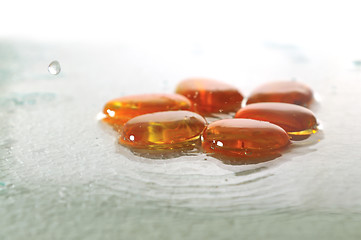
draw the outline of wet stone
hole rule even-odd
[[[141,149],[147,149],[158,150],[184,148],[195,144],[200,137],[200,135],[206,127],[206,121],[203,117],[196,113],[188,111],[165,111],[163,112],[151,113],[135,117],[127,122],[121,131],[121,135],[119,141],[121,144],[132,148]]]
[[[183,81],[179,83],[176,89],[176,93],[180,94],[188,98],[192,103],[192,109],[197,112],[203,115],[209,115],[213,113],[223,113],[234,112],[238,110],[241,105],[243,98],[242,94],[238,90],[238,89],[228,84],[218,81],[209,79],[197,78],[191,78]]]
[[[256,104],[251,104],[241,109],[236,113],[235,118],[255,119],[256,120],[267,121],[274,124],[278,125],[282,128],[288,133],[292,140],[301,140],[308,137],[312,134],[317,132],[317,121],[315,116],[312,111],[304,107],[292,104],[284,103],[254,103]]]
[[[280,102],[293,104],[300,105],[308,108],[313,100],[313,92],[309,87],[302,83],[294,81],[278,81],[276,82],[272,82],[264,84],[255,89],[251,94],[247,100],[247,104],[262,102]]]
[[[180,110],[189,110],[191,107],[191,102],[185,97],[181,95],[177,94],[144,94],[140,95],[136,95],[126,96],[114,99],[106,103],[103,109],[105,116],[104,120],[111,124],[118,124],[122,125],[129,120],[137,116],[145,114],[163,111]]]
[[[259,158],[277,155],[280,154],[281,150],[288,146],[290,142],[289,138],[286,132],[280,127],[271,123],[267,122],[249,119],[225,119],[210,123],[204,132],[202,145],[205,152],[215,154],[219,156],[238,157],[240,162],[244,158]]]

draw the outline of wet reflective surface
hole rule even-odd
[[[313,112],[306,108],[297,105],[284,103],[255,103],[246,106],[238,111],[235,116],[235,118],[248,118],[263,121],[267,121],[271,123],[275,124],[283,128],[290,136],[294,141],[298,137],[303,137],[307,138],[308,136],[317,132],[317,120]]]
[[[288,134],[280,127],[268,122],[249,119],[225,119],[216,121],[208,125],[203,135],[203,140],[202,145],[205,151],[209,153],[215,153],[220,155],[236,157],[241,164],[243,158],[252,158],[269,157],[275,155],[280,155],[282,149],[287,147],[290,143]]]
[[[203,48],[204,54],[194,59],[191,50],[180,47],[143,52],[137,48],[82,49],[79,45],[67,50],[33,44],[23,43],[0,42],[0,56],[2,63],[0,67],[0,203],[0,239],[53,239],[59,236],[63,239],[232,239],[239,237],[253,239],[360,239],[361,203],[360,176],[361,112],[352,107],[360,100],[361,71],[344,69],[341,60],[307,53],[311,63],[293,63],[281,53],[269,52],[260,45],[245,56],[249,48],[212,53],[212,48]],[[323,130],[306,140],[295,143],[279,158],[268,162],[251,165],[230,165],[210,156],[190,151],[181,155],[167,155],[149,158],[145,153],[137,154],[118,144],[118,135],[109,125],[97,120],[96,116],[105,102],[114,96],[160,92],[172,93],[179,80],[199,74],[199,72],[218,78],[227,79],[247,95],[263,82],[283,76],[298,76],[322,97],[321,103],[311,106],[323,126]],[[44,67],[57,55],[64,66],[62,72],[54,78]],[[238,58],[237,64],[224,64],[224,59]],[[98,60],[99,53],[108,61]],[[252,77],[256,81],[246,81]]]

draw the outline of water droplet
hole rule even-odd
[[[55,60],[56,61],[53,61],[49,64],[48,69],[49,73],[53,75],[56,75],[60,73],[61,69],[60,63],[59,62]]]

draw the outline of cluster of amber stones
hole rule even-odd
[[[107,102],[103,110],[105,116],[104,121],[114,126],[120,133],[119,143],[125,146],[136,149],[147,149],[151,151],[171,149],[180,149],[195,145],[200,141],[204,152],[221,157],[231,157],[237,159],[241,162],[245,159],[256,159],[277,156],[293,141],[302,140],[317,132],[317,120],[313,113],[307,108],[313,100],[313,94],[309,86],[293,81],[270,82],[259,87],[247,98],[246,106],[242,108],[243,95],[235,87],[218,81],[207,79],[188,79],[179,83],[174,94],[146,94],[121,97]],[[216,113],[228,113],[231,118],[214,121],[208,124],[205,118]]]

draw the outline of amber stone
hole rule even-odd
[[[257,103],[248,105],[236,113],[235,118],[241,118],[252,119],[270,122],[279,126],[285,130],[288,133],[292,140],[301,140],[303,136],[307,137],[313,133],[317,132],[317,121],[315,116],[312,111],[304,107],[298,106],[293,104],[283,103],[271,103]]]
[[[234,87],[228,84],[214,80],[209,79],[197,78],[191,78],[183,81],[179,83],[176,89],[176,93],[183,95],[189,99],[193,104],[193,110],[200,113],[204,115],[209,115],[213,113],[228,112],[234,112],[238,110],[241,105],[243,98],[242,94]]]
[[[218,154],[218,155],[249,158],[265,157],[272,155],[278,154],[280,150],[287,146],[290,142],[289,138],[286,132],[280,127],[271,123],[267,122],[249,119],[225,119],[223,120],[216,121],[208,125],[203,135],[203,148],[206,152]]]
[[[119,141],[120,143],[129,147],[143,149],[171,149],[185,147],[195,143],[200,137],[200,135],[206,127],[206,121],[203,117],[196,113],[188,111],[166,111],[162,112],[152,113],[138,116],[128,121],[123,127]]]
[[[144,94],[142,95],[134,95],[121,97],[110,101],[106,103],[104,107],[103,112],[106,116],[104,120],[110,123],[122,124],[134,117],[144,114],[163,111],[178,110],[189,110],[191,107],[191,103],[188,99],[181,95],[177,94]]]
[[[247,100],[247,104],[255,103],[260,102],[281,102],[294,104],[303,106],[308,107],[313,99],[313,93],[311,89],[307,86],[301,83],[294,81],[278,81],[276,82],[270,82],[262,85],[255,89],[251,94]]]

